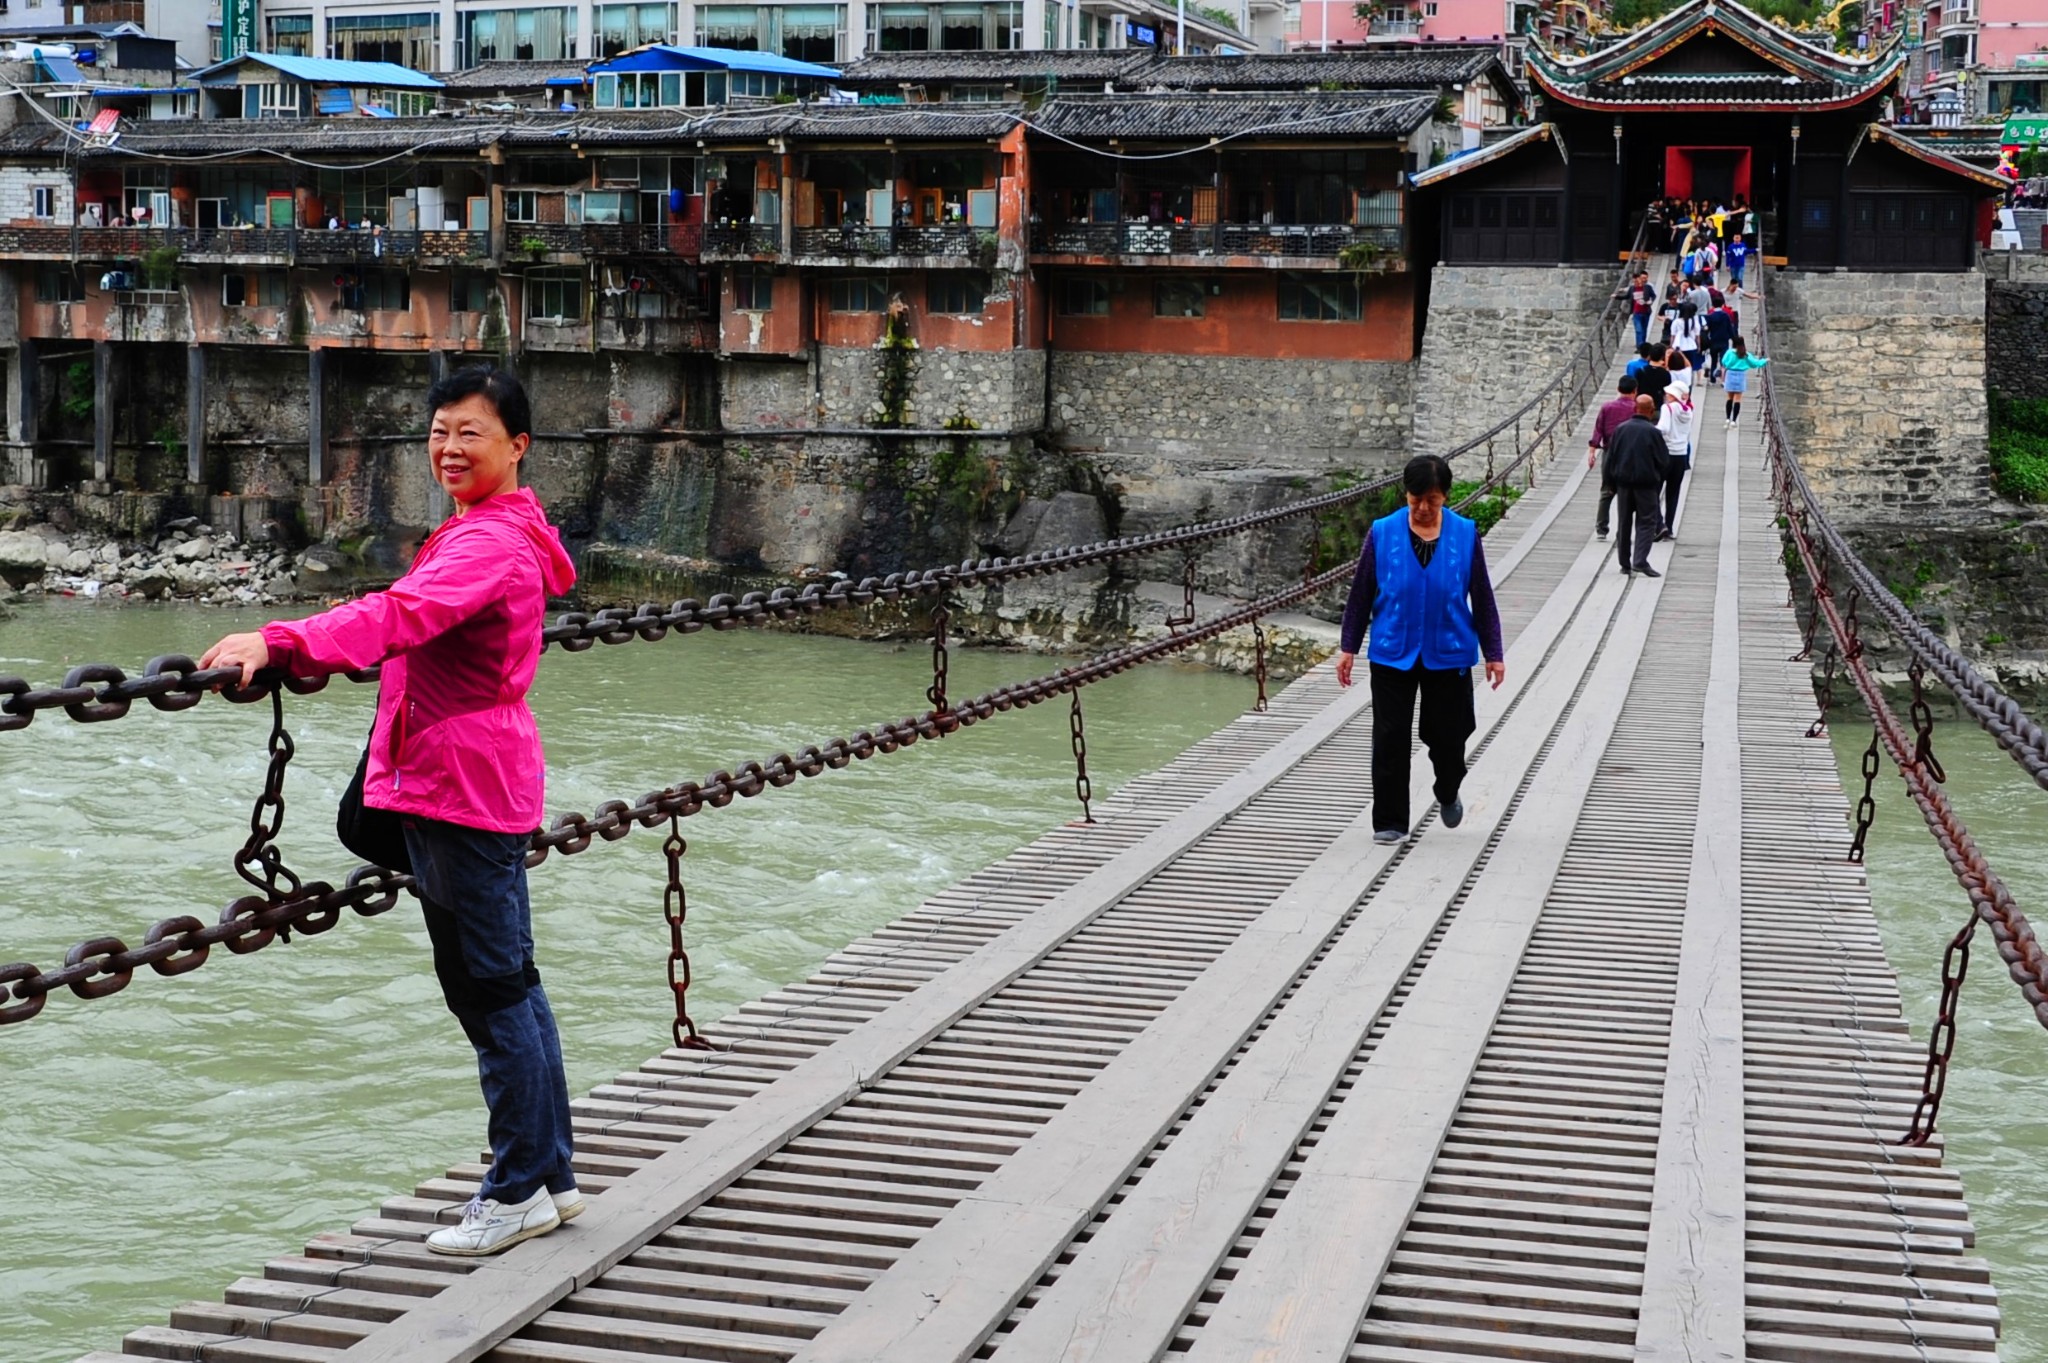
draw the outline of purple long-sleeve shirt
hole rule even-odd
[[[1501,662],[1504,656],[1500,617],[1484,555],[1483,540],[1475,539],[1467,586],[1482,654],[1487,662]],[[1372,535],[1367,533],[1346,606],[1341,633],[1341,652],[1355,655],[1361,651],[1377,595],[1376,559]]]
[[[1589,445],[1594,448],[1603,448],[1609,436],[1635,414],[1635,397],[1631,394],[1625,394],[1609,400],[1599,410]]]

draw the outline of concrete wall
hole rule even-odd
[[[1445,451],[1488,428],[1533,396],[1554,372],[1607,300],[1619,278],[1618,268],[1609,265],[1520,267],[1438,264],[1432,276],[1422,354],[1416,368],[1413,448],[1416,453]]]
[[[1789,432],[1811,481],[1844,523],[1930,518],[1956,522],[1990,501],[1986,383],[1986,281],[1982,274],[1811,273],[1786,270],[1769,275],[1772,343]]]

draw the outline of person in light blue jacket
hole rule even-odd
[[[1725,398],[1725,426],[1732,428],[1738,423],[1741,405],[1750,371],[1763,368],[1769,361],[1766,357],[1749,355],[1742,336],[1735,334],[1722,358]]]

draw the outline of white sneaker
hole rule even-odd
[[[565,1191],[551,1194],[557,1216],[561,1222],[566,1222],[581,1214],[586,1206],[585,1198],[579,1189],[573,1187]]]
[[[473,1198],[464,1208],[460,1223],[434,1231],[426,1239],[426,1249],[437,1254],[474,1257],[498,1253],[514,1244],[547,1233],[561,1223],[550,1193],[543,1187],[522,1203],[508,1204],[489,1199]]]

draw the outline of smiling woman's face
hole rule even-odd
[[[434,412],[429,437],[430,464],[435,478],[458,504],[458,513],[493,496],[517,489],[519,463],[530,444],[530,436],[510,436],[494,405],[482,394],[473,394]]]

